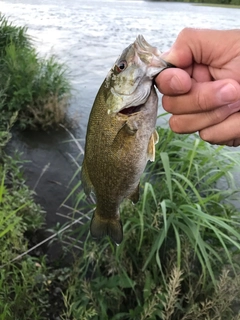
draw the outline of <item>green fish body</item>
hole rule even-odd
[[[155,144],[158,140],[158,135],[155,129],[158,105],[158,99],[153,82],[154,76],[167,67],[167,63],[160,58],[160,52],[145,41],[143,37],[139,36],[134,43],[125,49],[110,71],[99,90],[92,108],[89,119],[86,137],[85,153],[82,168],[82,181],[85,192],[88,196],[93,190],[96,197],[96,208],[91,221],[90,232],[95,239],[108,235],[118,244],[122,243],[123,235],[122,224],[120,219],[119,206],[124,199],[129,198],[135,203],[139,200],[139,182],[148,160],[154,161],[155,155]]]

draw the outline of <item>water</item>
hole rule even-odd
[[[191,4],[181,3],[134,1],[112,1],[46,0],[42,1],[26,0],[0,1],[0,11],[9,16],[18,24],[28,26],[30,35],[34,37],[38,50],[43,54],[53,53],[69,65],[72,75],[72,81],[76,90],[75,99],[72,104],[71,112],[78,117],[81,128],[85,132],[88,115],[98,88],[112,65],[123,49],[134,40],[138,34],[143,34],[147,41],[164,51],[169,49],[180,31],[185,27],[226,29],[239,27],[240,10],[228,8],[195,6]]]
[[[89,113],[98,89],[108,71],[118,56],[126,46],[133,42],[138,34],[142,34],[150,44],[155,45],[163,51],[168,50],[181,30],[185,27],[225,29],[239,28],[240,10],[230,8],[195,6],[191,4],[183,3],[132,1],[120,1],[44,0],[0,0],[0,11],[11,19],[18,25],[28,25],[29,34],[33,37],[38,50],[42,55],[53,54],[57,55],[60,61],[67,63],[71,72],[71,77],[74,88],[74,98],[71,105],[70,112],[73,117],[78,119],[79,129],[76,133],[78,137],[84,138]],[[55,213],[67,193],[67,185],[75,169],[68,155],[76,152],[72,146],[63,142],[69,138],[63,133],[52,134],[26,132],[15,136],[9,147],[10,152],[16,149],[23,151],[23,158],[32,160],[24,166],[28,179],[28,183],[31,187],[35,187],[40,201],[47,210],[47,226],[55,225],[57,219]],[[44,167],[49,163],[49,167],[36,186],[38,180]],[[163,112],[160,107],[159,112]]]

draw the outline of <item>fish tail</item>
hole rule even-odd
[[[107,235],[111,237],[114,242],[118,245],[122,242],[123,238],[123,231],[122,224],[120,219],[104,219],[95,211],[92,218],[90,226],[90,232],[92,237],[95,238],[101,238]]]

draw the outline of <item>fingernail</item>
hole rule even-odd
[[[182,91],[182,84],[179,78],[175,75],[174,75],[170,81],[170,84],[169,84],[171,88],[172,89],[177,93]]]
[[[236,89],[233,85],[229,83],[229,84],[224,85],[220,90],[220,99],[221,103],[230,103],[236,100],[238,94]]]

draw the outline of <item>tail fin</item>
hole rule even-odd
[[[118,245],[122,242],[123,238],[123,230],[121,220],[115,219],[104,219],[95,211],[92,218],[90,226],[90,232],[93,238],[101,238],[107,235],[111,237],[114,242]]]

